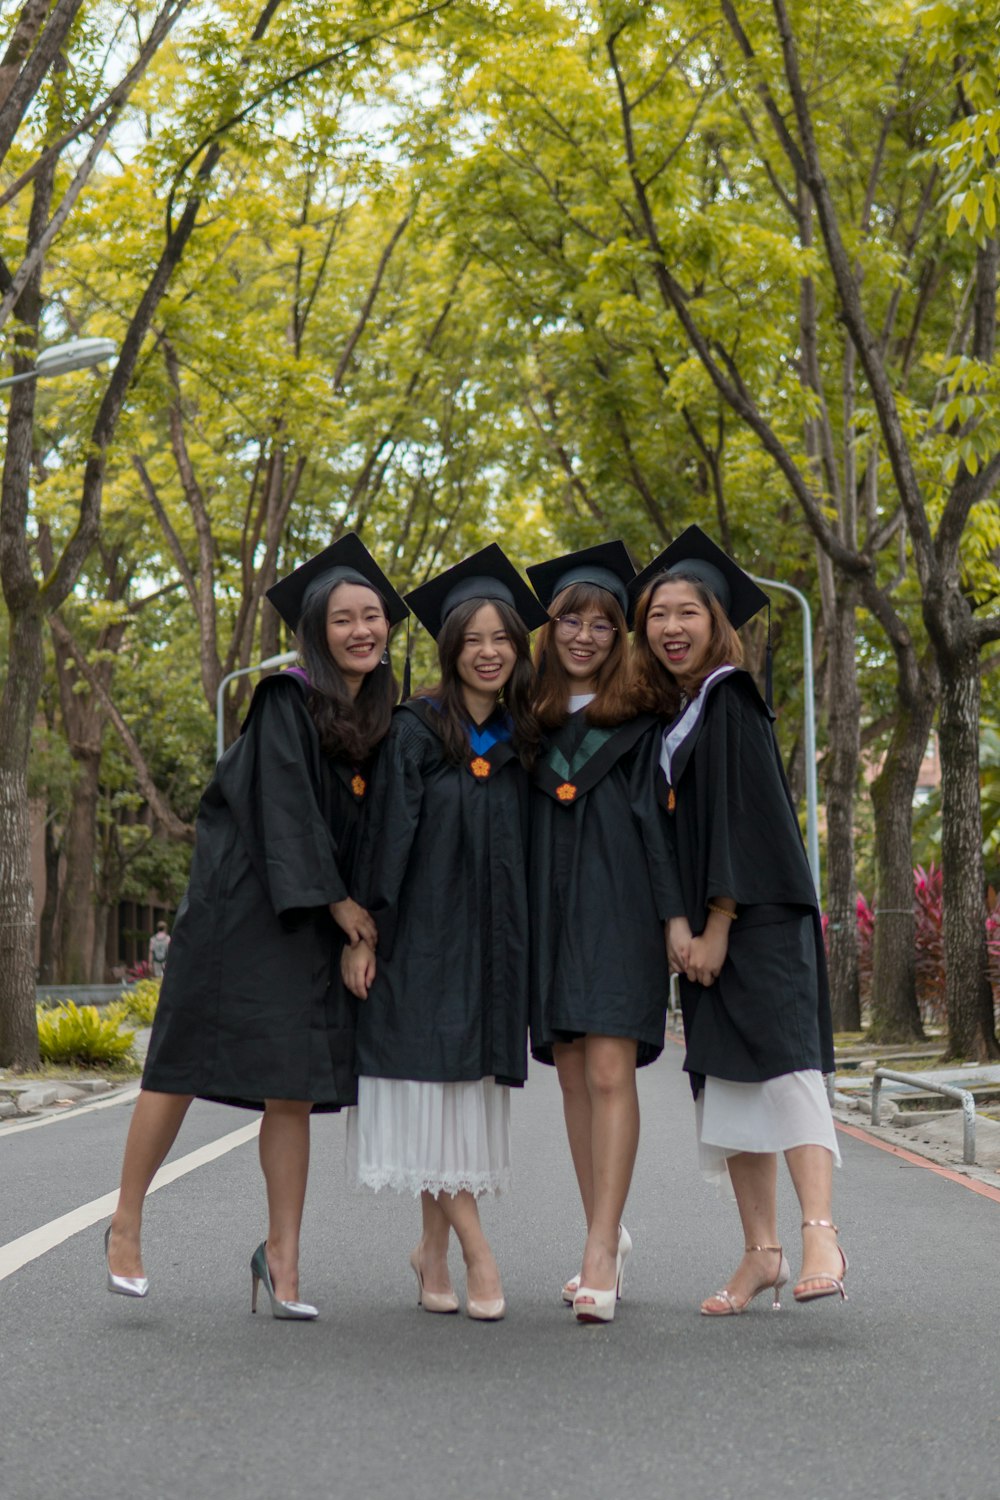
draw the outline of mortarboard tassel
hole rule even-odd
[[[767,610],[767,635],[765,657],[765,699],[768,709],[773,711],[773,655],[771,635],[771,610],[770,601],[768,601]]]
[[[408,614],[406,621],[406,647],[402,685],[401,702],[406,702],[411,694],[411,653],[410,618]]]

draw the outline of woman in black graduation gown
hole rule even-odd
[[[651,715],[634,717],[628,685],[627,583],[635,574],[623,544],[613,541],[527,569],[538,594],[552,615],[535,645],[540,682],[535,708],[547,740],[534,772],[531,848],[532,956],[532,1055],[558,1069],[568,1138],[588,1227],[580,1275],[565,1284],[562,1295],[582,1323],[612,1320],[631,1241],[621,1222],[640,1136],[635,1068],[653,1062],[662,1051],[669,980],[664,930],[663,854],[647,766],[656,724]]]
[[[240,738],[221,759],[199,809],[190,884],[179,909],[143,1077],[126,1145],[119,1204],[105,1238],[109,1291],[144,1297],[140,1239],[142,1207],[150,1182],[171,1146],[193,1096],[264,1110],[259,1153],[267,1187],[269,1230],[252,1259],[253,1308],[263,1280],[275,1317],[314,1318],[317,1309],[297,1301],[299,1234],[308,1167],[310,1110],[334,1110],[354,1101],[352,1001],[342,992],[338,971],[341,942],[375,937],[374,923],[351,896],[354,855],[370,757],[388,729],[396,690],[386,648],[390,627],[408,612],[357,537],[343,538],[270,589],[268,597],[298,636],[303,666],[262,680],[254,695]]]
[[[802,1211],[803,1261],[794,1296],[803,1302],[844,1293],[845,1262],[832,1219],[832,1163],[840,1157],[821,1073],[833,1069],[832,1034],[820,915],[801,836],[772,730],[772,715],[745,670],[736,629],[767,603],[766,594],[696,527],[691,527],[636,579],[636,676],[643,702],[668,718],[654,769],[662,814],[675,854],[676,885],[669,927],[671,960],[680,973],[688,1069],[695,1094],[701,1163],[707,1176],[732,1182],[745,1236],[744,1258],[724,1288],[703,1302],[701,1312],[715,1317],[742,1313],[755,1295],[772,1288],[775,1308],[790,1272],[776,1232],[776,1161],[783,1150]]]
[[[344,980],[360,999],[356,1053],[360,1100],[349,1121],[349,1150],[360,1185],[420,1194],[423,1234],[411,1260],[424,1310],[445,1313],[459,1310],[446,1262],[451,1228],[458,1236],[467,1269],[467,1315],[487,1321],[504,1317],[505,1305],[497,1263],[480,1225],[477,1197],[504,1189],[510,1179],[509,1090],[525,1080],[527,1063],[528,917],[526,874],[527,771],[538,737],[530,707],[533,684],[527,630],[546,616],[495,543],[407,596],[407,602],[438,643],[441,683],[398,709],[376,772],[359,865],[358,892],[379,925],[378,955],[363,944],[344,953]]]

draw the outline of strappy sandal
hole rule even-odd
[[[839,1278],[831,1273],[819,1273],[801,1278],[793,1290],[793,1296],[797,1302],[804,1303],[826,1297],[839,1295],[842,1301],[848,1300],[844,1285],[844,1280],[848,1267],[848,1259],[838,1243],[837,1248],[842,1260],[842,1270]],[[836,1236],[839,1232],[837,1226],[829,1220],[807,1220],[802,1223],[802,1228],[817,1227],[832,1230]]]
[[[767,1252],[779,1254],[779,1264],[775,1279],[763,1282],[743,1302],[737,1302],[727,1287],[709,1296],[701,1306],[702,1315],[718,1317],[743,1314],[756,1296],[769,1289],[773,1290],[772,1310],[780,1310],[780,1297],[782,1289],[790,1279],[789,1265],[780,1245],[745,1245],[745,1253]],[[710,1306],[714,1302],[720,1303],[718,1307]]]

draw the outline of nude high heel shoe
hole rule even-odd
[[[410,1255],[410,1263],[418,1281],[418,1305],[429,1313],[446,1314],[456,1314],[460,1308],[458,1298],[454,1291],[442,1293],[425,1291],[419,1261],[419,1252],[415,1249]]]
[[[724,1288],[708,1297],[700,1309],[703,1316],[726,1316],[743,1314],[757,1295],[766,1290],[773,1289],[772,1310],[780,1310],[780,1294],[790,1277],[790,1268],[781,1246],[747,1245],[745,1249],[746,1253],[767,1252],[779,1254],[779,1264],[775,1279],[765,1281],[741,1302],[737,1302],[728,1288]],[[715,1301],[719,1306],[710,1306]]]
[[[804,1303],[826,1297],[839,1295],[842,1302],[848,1300],[844,1285],[848,1264],[846,1255],[838,1243],[837,1249],[843,1263],[840,1278],[830,1273],[819,1273],[801,1278],[793,1290],[793,1295],[796,1301]],[[802,1228],[819,1227],[832,1230],[836,1236],[839,1232],[838,1227],[829,1220],[807,1220],[802,1223]]]
[[[466,1309],[467,1315],[470,1319],[482,1321],[499,1321],[505,1317],[506,1309],[505,1298],[487,1300],[475,1299],[471,1297],[467,1298]]]
[[[259,1283],[263,1282],[269,1300],[272,1318],[284,1320],[315,1320],[318,1316],[318,1309],[314,1306],[296,1301],[282,1301],[276,1296],[266,1257],[266,1242],[262,1242],[253,1253],[250,1265],[252,1280],[252,1290],[251,1311],[256,1314]]]
[[[149,1287],[148,1277],[130,1277],[118,1276],[111,1272],[109,1262],[109,1245],[112,1230],[110,1224],[105,1233],[104,1241],[107,1278],[107,1289],[109,1293],[138,1298],[143,1298],[147,1295]]]

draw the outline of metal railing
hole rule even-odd
[[[975,1164],[975,1100],[971,1092],[952,1085],[935,1083],[922,1076],[902,1073],[880,1067],[874,1070],[871,1093],[871,1125],[878,1127],[880,1123],[881,1083],[884,1078],[919,1090],[937,1093],[953,1099],[961,1106],[963,1113],[963,1164]]]

